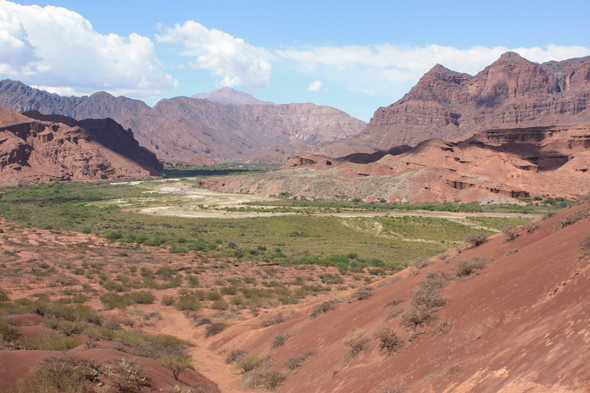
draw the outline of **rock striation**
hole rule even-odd
[[[0,181],[15,178],[26,180],[52,181],[57,180],[91,180],[150,176],[157,175],[161,165],[156,156],[145,148],[140,147],[131,130],[126,130],[112,119],[88,119],[79,121],[61,116],[46,116],[36,112],[26,112],[25,115],[6,108],[0,108]]]

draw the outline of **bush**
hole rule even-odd
[[[279,311],[279,313],[273,316],[262,321],[262,327],[267,327],[282,323],[286,321],[286,318]]]
[[[485,262],[475,258],[472,260],[463,260],[459,261],[457,265],[457,269],[455,272],[455,277],[459,278],[471,275],[477,272],[485,267]]]
[[[152,304],[155,300],[155,296],[151,292],[143,291],[141,292],[136,292],[128,294],[120,295],[108,293],[101,295],[100,300],[104,305],[106,309],[123,308],[133,304]]]
[[[358,329],[348,334],[343,343],[348,349],[346,354],[345,359],[351,359],[357,356],[361,353],[369,349],[370,345],[370,339],[362,337],[363,331]]]
[[[11,342],[17,340],[19,335],[18,328],[11,323],[8,319],[4,318],[0,318],[0,343],[5,342]]]
[[[245,357],[249,350],[245,349],[239,349],[237,350],[232,350],[227,356],[225,360],[226,365],[227,364],[231,364],[235,363]]]
[[[158,359],[157,362],[164,367],[172,371],[174,377],[177,381],[180,374],[188,369],[193,369],[193,362],[192,358],[187,355],[183,354],[173,354],[171,355],[166,355]]]
[[[189,295],[184,295],[179,297],[178,301],[176,303],[176,308],[180,311],[196,311],[200,310],[201,306],[200,302],[199,301],[196,297]]]
[[[411,308],[405,312],[400,321],[400,325],[410,327],[414,329],[421,325],[430,324],[437,319],[438,309],[447,304],[448,300],[440,295],[439,291],[448,281],[447,277],[441,274],[433,273],[429,273],[426,279],[422,281],[413,296],[411,303]]]
[[[314,307],[310,315],[313,319],[317,317],[321,314],[326,313],[330,311],[335,309],[339,302],[335,300],[329,300],[325,302],[324,302],[319,305]]]
[[[10,299],[7,291],[4,290],[0,290],[0,301],[9,301]]]
[[[263,389],[268,391],[272,391],[279,387],[287,378],[286,376],[281,373],[277,371],[261,373],[253,373],[247,376],[244,381],[243,388],[248,390],[253,389]]]
[[[173,306],[176,304],[176,300],[174,296],[166,295],[164,295],[161,300],[161,304],[165,306]]]
[[[516,226],[507,226],[502,228],[502,233],[504,237],[504,242],[506,243],[514,240],[519,236],[518,229]]]
[[[473,247],[477,247],[486,242],[488,236],[483,233],[475,233],[477,234],[472,234],[468,235],[465,239],[465,242],[469,244]]]
[[[272,338],[271,341],[271,348],[276,348],[280,346],[283,346],[288,339],[293,336],[293,334],[287,331],[286,331],[279,333]]]
[[[226,302],[222,300],[217,300],[211,304],[210,308],[216,310],[226,310],[229,306],[230,305]]]
[[[254,354],[245,355],[242,359],[237,362],[237,364],[244,372],[248,372],[253,370],[260,366],[261,365],[263,360],[260,356]]]
[[[581,211],[576,211],[565,217],[560,220],[557,229],[559,230],[576,223],[583,219],[585,216],[585,212]]]
[[[402,341],[396,333],[392,329],[388,328],[384,328],[374,335],[379,339],[379,349],[384,352],[389,356],[400,349],[402,345]]]
[[[206,327],[206,338],[216,335],[220,333],[227,328],[227,325],[223,323],[212,323]]]
[[[590,255],[590,237],[587,237],[581,242],[579,246],[583,256],[585,256]]]
[[[288,359],[287,364],[287,368],[290,370],[294,370],[302,366],[303,363],[310,357],[317,353],[317,351],[307,351],[303,353],[294,357]]]
[[[363,300],[368,299],[374,295],[374,290],[372,287],[368,286],[363,286],[356,291],[355,296],[359,301]]]

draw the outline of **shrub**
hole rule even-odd
[[[541,226],[539,223],[531,221],[529,221],[523,225],[523,227],[528,233],[532,233],[537,230],[541,228]]]
[[[99,371],[105,375],[108,379],[107,386],[111,385],[115,391],[122,392],[139,392],[143,386],[150,386],[147,381],[147,377],[142,374],[142,366],[138,363],[130,359],[122,358],[121,359],[109,361],[109,365],[104,367],[100,367]]]
[[[7,291],[4,290],[0,290],[0,301],[9,301],[10,299]]]
[[[199,284],[199,280],[197,276],[191,275],[187,277],[188,285],[190,288],[194,288],[198,286]]]
[[[155,297],[153,293],[146,291],[140,291],[138,292],[134,292],[128,295],[132,300],[134,303],[141,304],[153,304],[155,300]]]
[[[230,305],[226,302],[222,300],[218,300],[214,302],[213,302],[210,307],[211,309],[220,310],[226,310],[229,306]]]
[[[557,229],[559,230],[576,223],[583,219],[585,216],[585,212],[581,211],[578,210],[565,217],[560,220]]]
[[[312,351],[310,350],[303,353],[294,357],[288,359],[287,362],[287,368],[290,370],[294,370],[302,366],[302,365],[305,361],[308,358],[316,354],[318,352],[316,351]]]
[[[176,300],[174,296],[168,295],[164,295],[161,300],[161,304],[165,306],[173,306],[176,304]]]
[[[469,244],[473,247],[477,247],[484,243],[487,239],[487,235],[483,233],[478,233],[474,234],[469,235],[465,238],[465,242]]]
[[[579,246],[583,256],[590,255],[590,237],[587,237],[581,242]]]
[[[286,318],[279,311],[279,313],[273,316],[262,321],[262,325],[263,327],[267,327],[282,323],[286,321]]]
[[[284,332],[279,333],[272,338],[271,341],[271,348],[276,348],[280,346],[283,346],[288,339],[294,335],[288,331],[284,331]]]
[[[374,290],[372,287],[368,286],[363,286],[356,291],[355,296],[359,301],[367,299],[373,296],[374,294]]]
[[[357,329],[348,334],[343,343],[348,349],[344,359],[351,359],[357,356],[361,353],[369,349],[370,345],[370,339],[362,337],[363,332],[361,329]]]
[[[286,376],[281,373],[277,371],[261,373],[253,373],[247,376],[244,381],[243,388],[248,390],[253,389],[263,389],[268,391],[272,391],[279,387],[287,378]]]
[[[159,364],[168,369],[172,371],[175,380],[177,380],[180,374],[188,369],[193,369],[193,362],[191,357],[187,355],[183,354],[173,354],[169,355],[165,355],[157,360]]]
[[[379,349],[384,352],[389,356],[400,349],[402,345],[402,341],[396,333],[392,329],[388,328],[384,328],[377,333],[375,335],[379,341]]]
[[[516,226],[507,226],[502,228],[502,233],[504,237],[504,242],[506,243],[514,240],[519,236],[518,229]]]
[[[261,365],[263,360],[260,356],[254,354],[245,355],[242,359],[237,362],[237,364],[244,372],[248,372],[253,370],[260,366]]]
[[[405,312],[400,321],[400,325],[410,327],[414,329],[420,325],[431,324],[437,317],[438,309],[446,304],[448,300],[440,295],[439,291],[448,281],[444,275],[435,273],[429,273],[426,279],[422,281],[413,296],[411,303],[411,308]]]
[[[334,310],[339,302],[335,300],[329,300],[325,302],[324,302],[319,305],[314,307],[310,315],[313,318],[315,318],[321,314],[326,313],[332,310]]]
[[[249,350],[245,349],[239,349],[237,350],[232,350],[227,356],[225,360],[225,364],[230,364],[235,363],[245,357]]]
[[[176,308],[180,311],[196,311],[200,310],[201,306],[200,302],[199,301],[196,297],[189,295],[184,295],[179,297],[177,302],[176,303]]]
[[[485,267],[485,262],[475,258],[472,260],[463,260],[459,261],[457,265],[457,269],[455,272],[455,276],[458,278],[464,277],[473,274],[477,272]]]
[[[11,342],[17,340],[19,335],[18,328],[11,323],[8,319],[4,318],[0,318],[0,342]]]
[[[216,335],[220,333],[227,328],[227,325],[223,323],[212,323],[206,327],[206,338]]]

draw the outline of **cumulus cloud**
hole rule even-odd
[[[288,49],[275,51],[275,55],[280,58],[294,60],[308,70],[313,70],[321,66],[335,67],[340,70],[362,67],[371,70],[371,74],[390,82],[414,82],[437,63],[455,71],[475,74],[499,58],[501,54],[511,50],[532,61],[537,62],[543,62],[551,60],[564,60],[569,58],[586,56],[590,55],[590,49],[585,47],[571,46],[550,45],[545,48],[536,47],[530,48],[485,47],[478,46],[467,49],[461,49],[447,46],[431,45],[423,47],[406,47],[396,46],[388,44],[368,46],[319,47],[312,47],[304,49]]]
[[[55,91],[70,91],[74,94],[90,93],[99,90],[105,90],[115,94],[125,94],[138,97],[149,96],[175,87],[176,83],[173,77],[164,73],[156,55],[152,41],[148,38],[132,33],[127,38],[115,34],[103,35],[96,32],[89,21],[77,13],[60,7],[24,6],[7,1],[0,0],[0,74],[34,85],[46,87]]]
[[[199,23],[188,20],[183,25],[177,24],[172,28],[168,27],[161,28],[162,34],[156,35],[156,39],[160,42],[175,44],[181,43],[186,49],[182,54],[192,56],[196,59],[188,64],[191,68],[211,70],[212,75],[222,76],[221,85],[231,87],[239,86],[254,92],[259,89],[268,86],[272,75],[272,66],[270,62],[274,59],[273,53],[264,48],[256,47],[247,43],[242,39],[213,28],[209,29]]]
[[[318,92],[327,91],[327,87],[326,89],[323,88],[323,84],[321,81],[317,80],[311,83],[310,83],[306,90],[312,92]]]
[[[376,94],[376,90],[372,89],[368,89],[358,88],[348,87],[348,90],[350,90],[354,92],[359,92],[367,94],[371,96],[373,96]]]

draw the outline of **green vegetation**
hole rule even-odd
[[[510,226],[520,225],[525,223],[529,221],[529,218],[507,217],[470,217],[469,220],[475,222],[484,227],[500,230],[505,227]]]

